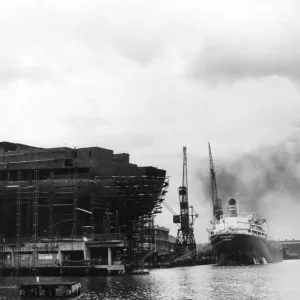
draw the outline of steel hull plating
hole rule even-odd
[[[226,234],[212,235],[210,239],[215,257],[217,257],[217,264],[222,265],[252,264],[263,263],[270,263],[279,262],[283,260],[283,253],[281,245],[277,242],[268,240],[264,238],[258,236],[243,234],[235,234],[228,233]]]

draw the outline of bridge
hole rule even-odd
[[[291,253],[300,253],[300,240],[296,240],[292,239],[294,240],[288,240],[280,241],[281,245],[285,248]]]

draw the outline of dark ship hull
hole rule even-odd
[[[217,261],[216,261],[218,265],[240,265],[261,264],[279,262],[283,261],[283,252],[282,247],[279,242],[274,241],[270,241],[264,238],[257,236],[252,235],[231,233],[226,234],[212,235],[210,238],[214,255]]]

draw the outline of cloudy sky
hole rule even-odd
[[[69,1],[19,1],[7,0],[0,3],[0,31],[1,41],[0,58],[1,140],[25,143],[40,146],[100,146],[131,154],[131,161],[143,165],[153,165],[167,170],[171,184],[167,201],[175,210],[179,210],[177,188],[181,183],[182,146],[186,145],[188,149],[190,199],[201,217],[196,222],[195,234],[197,242],[206,241],[205,228],[209,220],[210,208],[199,172],[208,172],[207,141],[211,142],[217,168],[221,169],[223,162],[233,161],[254,152],[258,157],[261,147],[274,153],[290,150],[281,146],[299,135],[300,113],[300,6],[298,1],[287,0],[251,1],[204,1],[200,0],[180,1],[109,0]],[[296,231],[287,233],[289,226],[299,226],[296,214],[292,219],[282,214],[280,220],[273,220],[273,235],[279,238],[292,238]],[[171,233],[176,234],[170,213],[166,211],[156,219],[162,225],[171,227]],[[292,195],[292,200],[283,205],[290,208],[297,204],[296,196]]]

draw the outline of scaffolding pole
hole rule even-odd
[[[37,266],[37,261],[38,259],[37,254],[37,250],[38,230],[38,211],[39,191],[39,170],[34,170],[34,178],[35,186],[33,202],[33,270],[34,268],[34,271]]]
[[[74,238],[77,234],[77,179],[78,175],[76,172],[74,175],[74,180],[73,197],[73,223],[72,234]]]
[[[92,233],[94,233],[94,209],[95,195],[93,192],[90,197],[91,197],[90,204],[90,211],[92,212],[91,217],[91,223]]]
[[[1,228],[0,235],[0,247],[1,263],[1,270],[0,275],[3,275],[4,261],[4,244],[5,238],[4,240],[4,235],[3,220],[1,220],[0,223]],[[1,206],[0,208],[2,211],[3,207],[3,193],[1,193],[0,196]]]
[[[17,219],[16,230],[17,228],[16,237],[16,256],[17,254],[16,261],[16,266],[17,276],[19,275],[20,261],[20,249],[21,245],[20,241],[21,235],[21,224],[22,220],[21,193],[21,173],[22,172],[18,171],[18,177],[19,183],[17,189]]]
[[[51,178],[51,184],[50,191],[48,196],[49,212],[49,236],[50,238],[53,237],[53,195],[54,197],[53,189],[53,185],[54,175],[52,172],[50,176]]]
[[[0,235],[0,247],[1,263],[1,267],[0,274],[2,277],[3,273],[4,266],[4,262],[5,256],[4,258],[5,253],[4,252],[5,248],[4,243],[5,240],[3,235],[2,234],[1,232]]]

